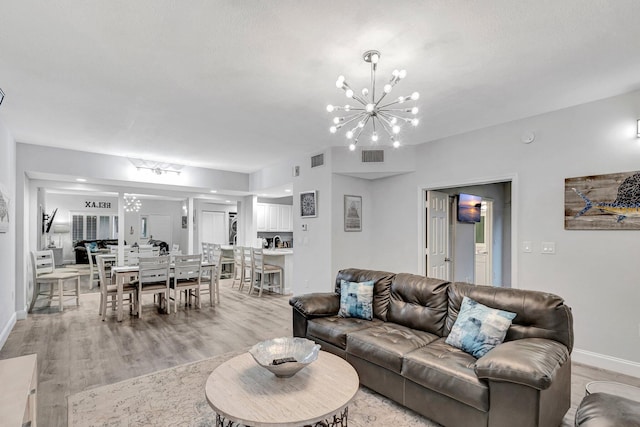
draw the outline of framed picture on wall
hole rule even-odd
[[[300,208],[301,218],[308,218],[317,217],[317,208],[318,210],[317,201],[317,191],[312,191],[300,192]]]
[[[10,204],[10,200],[9,196],[8,191],[4,185],[0,184],[0,233],[6,233],[9,228],[10,217],[9,219]]]
[[[362,197],[353,195],[344,195],[344,231],[348,232],[355,231],[362,231]]]
[[[188,217],[186,216],[182,216],[182,229],[187,229],[188,225]]]

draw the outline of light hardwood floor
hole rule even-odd
[[[43,426],[67,426],[67,397],[76,392],[233,351],[246,349],[258,341],[280,336],[290,336],[292,332],[292,313],[286,296],[268,295],[259,298],[231,288],[231,280],[223,280],[221,284],[221,305],[210,307],[206,296],[202,309],[179,309],[177,315],[156,314],[150,296],[144,308],[145,314],[142,320],[126,315],[123,322],[117,323],[114,313],[103,323],[98,315],[99,293],[82,293],[80,306],[66,305],[64,313],[59,313],[56,308],[40,308],[26,320],[17,322],[0,354],[0,359],[38,353],[39,386],[38,399],[38,423]],[[574,363],[572,379],[572,405],[563,422],[563,427],[572,426],[576,407],[584,395],[584,386],[588,381],[606,379],[614,380],[640,386],[640,379],[592,368]]]

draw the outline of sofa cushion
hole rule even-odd
[[[486,413],[489,409],[489,391],[487,382],[479,379],[476,375],[474,369],[476,359],[469,354],[446,343],[444,337],[439,339],[427,345],[405,355],[401,372],[402,376],[413,382],[464,403]]]
[[[347,354],[356,356],[397,373],[401,372],[403,355],[438,339],[436,335],[389,322],[347,334]]]
[[[447,289],[449,282],[442,280],[404,273],[400,273],[393,278],[387,320],[411,328],[433,333],[442,336],[446,317],[448,300]]]
[[[383,322],[377,318],[370,321],[356,318],[346,318],[335,316],[326,317],[311,319],[308,321],[307,332],[307,336],[311,338],[316,338],[334,345],[342,349],[346,349],[346,335],[351,332],[363,329],[382,324]]]
[[[363,282],[371,280],[374,282],[373,311],[373,316],[386,322],[389,301],[391,281],[396,274],[380,271],[366,270],[350,268],[339,271],[336,277],[335,288],[336,293],[340,293],[341,280],[345,280],[351,282]]]
[[[338,315],[342,317],[354,317],[366,320],[372,320],[373,316],[372,306],[374,281],[358,282],[350,282],[343,280],[341,281],[340,304],[340,309]]]
[[[448,335],[457,317],[464,295],[485,305],[516,313],[517,315],[507,333],[505,341],[527,338],[543,338],[555,340],[565,345],[571,353],[573,345],[573,320],[571,309],[565,305],[562,298],[553,294],[529,290],[472,285],[472,284],[456,282],[449,285],[448,290],[449,301],[447,318],[445,324],[444,335]]]
[[[503,341],[511,322],[516,315],[515,313],[505,311],[488,307],[473,300],[465,296],[461,305],[459,314],[445,342],[468,353],[477,358],[480,358]]]

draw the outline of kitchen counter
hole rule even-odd
[[[287,295],[292,293],[293,265],[293,248],[278,248],[276,249],[264,249],[263,251],[265,263],[278,266],[282,268],[283,272],[281,293]]]
[[[283,255],[293,255],[293,249],[291,248],[278,248],[276,249],[264,249],[263,252],[264,255],[276,256]]]

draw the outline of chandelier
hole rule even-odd
[[[141,201],[133,195],[124,195],[124,208],[125,212],[137,212],[140,210],[141,206]]]
[[[339,76],[336,82],[336,88],[344,90],[346,97],[356,101],[361,105],[353,106],[348,104],[343,106],[328,105],[326,109],[328,113],[337,112],[342,115],[333,117],[333,124],[330,128],[330,133],[335,133],[343,127],[347,128],[346,136],[351,142],[348,149],[354,151],[366,125],[371,122],[372,132],[370,136],[372,143],[377,143],[382,132],[388,136],[394,148],[398,148],[400,144],[398,136],[403,125],[408,124],[415,126],[419,125],[419,120],[416,116],[419,110],[416,106],[401,105],[419,99],[419,93],[415,92],[407,96],[401,96],[394,100],[383,104],[382,102],[400,80],[406,77],[406,70],[394,70],[390,79],[383,87],[378,99],[376,99],[376,76],[377,64],[380,58],[380,52],[372,49],[363,53],[363,60],[371,65],[371,89],[363,88],[360,95],[356,94],[345,80],[344,76]]]

